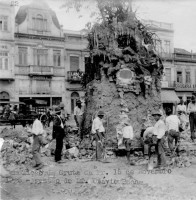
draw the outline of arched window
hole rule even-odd
[[[41,14],[38,14],[34,19],[33,17],[34,24],[34,28],[38,31],[43,31],[47,30],[47,20],[45,19],[44,18]]]
[[[3,101],[9,101],[10,99],[9,93],[8,93],[4,91],[2,92],[0,92],[0,100]]]
[[[73,114],[74,111],[74,107],[75,109],[77,99],[79,99],[80,98],[78,93],[77,92],[73,92],[71,95],[71,111]]]

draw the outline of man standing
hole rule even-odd
[[[163,121],[162,119],[161,121],[161,116],[162,116],[160,112],[154,112],[152,115],[154,118],[156,122],[154,126],[154,133],[153,140],[155,144],[156,142],[156,148],[158,156],[157,157],[157,168],[164,167],[166,165],[166,161],[164,149],[164,145],[165,139],[164,140],[165,130],[165,125]]]
[[[103,111],[99,111],[96,118],[93,120],[92,129],[92,134],[94,135],[96,142],[96,160],[101,160],[103,151],[103,142],[105,141],[103,141],[105,137],[105,128],[104,128],[102,120],[104,116],[104,112]]]
[[[168,135],[168,145],[171,152],[172,154],[174,150],[173,144],[174,139],[175,141],[175,145],[176,147],[178,143],[180,138],[179,125],[180,127],[180,121],[177,115],[172,115],[172,110],[168,108],[166,111],[166,116],[167,114],[166,121],[166,135]],[[177,147],[176,151],[178,156],[179,156],[179,150]]]
[[[56,143],[55,158],[55,162],[59,163],[63,162],[61,160],[61,155],[63,147],[63,140],[65,136],[64,127],[63,121],[61,117],[61,110],[58,106],[55,110],[56,111],[53,122],[53,139],[56,139]]]
[[[83,139],[82,130],[83,121],[84,117],[83,119],[84,111],[84,107],[82,105],[80,100],[77,100],[76,105],[76,107],[74,109],[74,118],[78,128],[79,128],[78,130],[78,134],[81,140]]]
[[[34,115],[35,119],[32,126],[33,141],[32,150],[33,158],[35,162],[34,168],[39,169],[43,168],[44,165],[42,161],[41,162],[40,150],[41,144],[42,146],[45,142],[42,135],[44,131],[43,128],[43,126],[40,120],[38,120],[38,115]]]
[[[191,138],[194,143],[194,140],[196,136],[195,137],[196,122],[196,101],[194,96],[192,96],[191,99],[191,101],[188,105],[187,113],[189,113],[189,120],[190,124]]]
[[[123,144],[125,145],[127,153],[127,158],[128,164],[131,164],[130,160],[130,156],[131,144],[134,136],[133,131],[133,126],[132,128],[130,120],[128,120],[124,122],[125,127],[122,130]]]

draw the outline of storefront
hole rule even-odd
[[[177,95],[174,89],[166,88],[168,89],[162,89],[161,94],[161,98],[163,109],[166,110],[166,108],[169,108],[173,110],[173,114],[174,113],[176,112],[176,108],[177,104],[181,101],[180,100]]]

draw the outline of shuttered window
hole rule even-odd
[[[70,56],[70,71],[77,71],[79,68],[79,57],[77,56]]]

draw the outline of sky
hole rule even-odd
[[[138,10],[136,11],[138,19],[152,20],[170,23],[172,23],[174,28],[174,48],[183,48],[187,50],[187,51],[191,51],[196,52],[196,0],[133,0],[133,11]],[[86,23],[93,20],[93,19],[90,15],[93,9],[94,9],[92,5],[87,9],[83,9],[79,14],[74,10],[69,10],[69,12],[66,12],[66,8],[61,8],[62,4],[67,0],[45,0],[51,8],[55,11],[60,23],[64,29],[75,30],[80,30],[85,28]],[[42,0],[18,0],[19,7],[26,4],[28,4],[33,1],[37,1],[38,2]],[[16,7],[16,11],[20,8]]]

